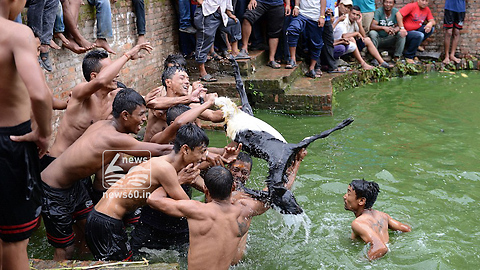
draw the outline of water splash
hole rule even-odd
[[[311,226],[311,220],[305,212],[304,213],[297,215],[290,215],[286,214],[282,215],[283,219],[283,224],[286,226],[280,226],[288,230],[284,230],[284,236],[294,237],[303,228],[305,232],[305,243],[308,243],[309,241]]]

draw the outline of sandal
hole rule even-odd
[[[345,73],[346,71],[346,70],[340,67],[337,67],[336,69],[328,71],[328,73]]]
[[[49,52],[44,52],[46,53],[40,52],[39,59],[38,58],[40,66],[46,70],[46,71],[51,72],[52,72],[53,69],[49,58]]]
[[[266,65],[274,69],[278,69],[282,66],[280,64],[275,61],[271,61]]]
[[[380,67],[387,68],[393,68],[393,65],[390,64],[385,61],[384,62],[383,61],[381,65],[380,63]]]
[[[212,59],[216,61],[219,61],[223,59],[220,55],[215,52],[214,51],[211,55]]]
[[[202,81],[207,82],[215,82],[218,80],[212,76],[213,75],[207,74],[203,76],[199,79]]]
[[[293,59],[289,59],[287,62],[286,67],[285,65],[285,69],[292,69],[298,66],[294,60]]]
[[[316,70],[311,70],[309,71],[304,75],[311,78],[319,78],[323,75],[319,74],[318,74],[314,71]]]

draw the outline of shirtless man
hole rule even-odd
[[[160,110],[165,110],[178,104],[185,104],[193,107],[200,105],[192,102],[198,102],[201,95],[207,91],[205,90],[201,84],[194,84],[191,94],[189,94],[190,83],[188,75],[183,67],[175,66],[167,68],[162,75],[162,83],[166,90],[166,96],[162,97],[162,96],[157,97],[148,103],[150,108],[155,109],[155,112],[148,120],[144,140],[149,142],[152,136],[166,128],[166,121]],[[201,114],[199,118],[203,120],[208,120],[214,122],[219,122],[223,121],[223,114],[220,110],[216,111],[208,109]]]
[[[74,234],[71,226],[76,218],[76,223],[81,229],[84,225],[86,216],[92,210],[92,203],[83,184],[80,180],[84,178],[90,179],[90,175],[100,170],[104,165],[108,165],[118,153],[124,151],[131,155],[140,156],[150,155],[157,156],[171,152],[171,145],[162,145],[151,143],[139,142],[127,133],[137,133],[145,119],[146,108],[144,98],[132,89],[126,88],[119,91],[114,100],[112,114],[114,119],[99,121],[92,125],[69,147],[44,170],[40,173],[43,181],[44,196],[42,213],[49,243],[55,247],[54,260],[64,260],[71,257],[73,252]],[[77,239],[82,239],[82,235],[77,235]]]
[[[153,49],[147,42],[134,47],[119,58],[113,61],[108,58],[108,54],[104,51],[91,51],[85,57],[82,64],[83,73],[86,80],[73,88],[67,108],[59,126],[55,141],[48,154],[53,157],[57,157],[61,154],[82,135],[89,126],[98,121],[107,119],[111,112],[112,107],[111,105],[116,94],[118,74],[127,61],[139,58],[139,51],[143,49],[149,52]]]
[[[191,123],[183,126],[179,129],[174,142],[174,151],[167,156],[155,157],[137,166],[121,179],[108,189],[88,218],[86,229],[87,244],[97,260],[131,260],[132,253],[126,232],[123,225],[122,218],[128,213],[147,203],[148,196],[161,185],[170,196],[175,199],[189,200],[188,196],[180,185],[186,182],[184,178],[179,176],[179,172],[183,169],[192,177],[187,177],[191,182],[200,174],[197,166],[192,166],[206,158],[209,139],[203,130],[197,126]],[[138,196],[126,196],[122,194],[138,194]],[[143,176],[144,182],[140,185],[139,179]]]
[[[233,201],[243,199],[255,200],[244,192],[244,187],[250,175],[252,167],[252,160],[250,156],[244,152],[240,152],[234,162],[228,165],[228,167],[234,178],[234,187],[235,189],[232,194]],[[292,165],[288,168],[286,172],[289,181],[284,185],[290,190],[295,180],[301,162],[308,152],[303,148],[297,155]],[[246,246],[249,228],[253,217],[253,214],[250,218],[246,219],[246,234],[242,237],[238,246],[236,254],[232,261],[232,265],[238,264],[243,257],[246,250]],[[263,208],[259,208],[256,214],[259,215],[264,213],[270,208],[269,205],[264,205]]]
[[[211,270],[222,269],[228,269],[237,251],[237,248],[242,236],[246,233],[248,229],[247,220],[253,216],[258,214],[258,209],[264,209],[264,204],[256,200],[238,200],[233,202],[231,195],[233,184],[233,178],[230,172],[225,168],[221,166],[214,166],[205,173],[206,197],[208,203],[203,203],[193,200],[178,200],[167,198],[167,193],[161,188],[154,191],[148,198],[147,203],[156,209],[173,216],[182,217],[186,217],[188,222],[189,230],[188,270],[207,269]]]
[[[28,240],[37,224],[41,205],[40,177],[38,167],[38,155],[44,155],[47,150],[51,131],[52,97],[37,59],[37,49],[33,33],[27,26],[12,22],[25,6],[25,0],[0,0],[0,75],[0,146],[1,150],[0,167],[1,172],[0,181],[0,269],[29,269],[27,250]],[[37,124],[31,127],[30,118]]]
[[[390,217],[388,214],[372,209],[374,203],[379,192],[379,187],[377,183],[367,181],[363,180],[353,180],[348,187],[347,192],[343,197],[345,205],[345,210],[352,211],[356,217],[351,225],[352,231],[351,239],[360,238],[371,245],[367,255],[369,260],[378,259],[388,252],[387,244],[389,240],[388,228],[389,229],[405,232],[411,232],[410,226],[402,223]]]

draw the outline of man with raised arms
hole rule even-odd
[[[402,223],[392,218],[387,214],[377,210],[373,210],[372,207],[376,199],[379,192],[379,187],[377,183],[367,181],[363,180],[353,180],[348,187],[347,192],[343,197],[345,205],[345,210],[352,211],[355,215],[355,220],[351,223],[352,232],[351,239],[361,238],[365,242],[370,244],[370,248],[367,253],[368,259],[372,260],[377,259],[385,255],[388,251],[387,244],[389,240],[388,228],[389,229],[405,232],[411,232],[410,226]]]
[[[192,88],[192,93],[189,95],[189,86],[190,88],[189,76],[183,67],[175,66],[167,68],[162,75],[162,83],[165,87],[166,91],[166,97],[158,97],[148,103],[154,110],[165,110],[178,104],[184,104],[193,107],[200,105],[192,102],[198,101],[200,95],[206,91],[201,84],[196,84],[196,88]],[[144,140],[149,141],[157,133],[166,128],[166,120],[159,115],[154,115],[156,117],[149,117],[145,134]],[[214,111],[207,108],[199,117],[200,119],[215,122],[223,122],[223,113],[220,111]]]
[[[0,0],[0,138],[0,269],[29,269],[27,250],[28,240],[36,226],[39,218],[41,206],[41,193],[38,155],[44,155],[47,149],[51,132],[52,96],[38,62],[35,38],[31,30],[27,26],[13,22],[15,18],[22,10],[25,4],[25,0]],[[36,123],[31,125],[30,119]]]
[[[100,51],[96,50],[88,53],[83,60],[82,67],[84,76],[86,81],[79,84],[72,89],[71,96],[64,115],[59,126],[55,141],[49,152],[49,156],[57,157],[61,154],[82,135],[89,126],[100,120],[105,120],[110,114],[112,109],[111,105],[116,94],[118,74],[124,65],[130,60],[134,60],[139,58],[139,51],[143,49],[149,52],[153,49],[148,43],[142,43],[134,47],[115,61],[109,60],[107,51]]]
[[[174,142],[174,151],[167,156],[155,157],[135,167],[121,179],[108,189],[101,200],[97,204],[88,218],[86,229],[87,244],[97,260],[130,260],[132,253],[122,219],[126,214],[146,204],[148,195],[161,186],[165,189],[169,196],[175,199],[189,200],[188,196],[180,185],[193,181],[199,174],[198,165],[192,166],[206,159],[209,138],[201,128],[193,124],[189,123],[179,129]],[[181,177],[180,173],[183,168],[188,177]]]
[[[138,141],[127,133],[137,133],[146,118],[145,114],[146,110],[144,98],[132,89],[126,88],[119,91],[114,100],[112,114],[114,119],[99,121],[89,127],[82,136],[78,139],[47,167],[41,174],[43,182],[44,196],[42,213],[49,243],[55,247],[54,260],[63,260],[71,257],[73,250],[74,236],[72,225],[75,219],[80,228],[84,227],[85,219],[92,208],[92,204],[85,187],[79,180],[86,178],[90,181],[90,175],[100,170],[104,165],[108,165],[118,153],[123,151],[135,156],[144,156],[148,155],[157,156],[171,152],[171,145],[163,145]],[[80,240],[83,236],[77,235]]]
[[[189,230],[189,237],[188,266],[188,270],[206,269],[210,270],[223,269],[228,269],[237,251],[237,248],[241,238],[246,232],[248,228],[247,224],[247,220],[253,216],[258,214],[258,210],[264,208],[263,203],[256,200],[238,200],[233,203],[231,195],[233,186],[233,178],[230,172],[225,168],[221,166],[215,166],[208,170],[204,178],[206,188],[205,192],[208,203],[203,203],[198,201],[185,199],[177,200],[171,198],[167,198],[167,193],[161,188],[154,191],[148,198],[147,203],[156,209],[173,216],[182,217],[186,217],[188,222]]]

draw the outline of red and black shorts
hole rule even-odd
[[[456,12],[449,10],[444,9],[444,28],[449,29],[453,28],[453,27],[457,29],[463,29],[463,25],[465,16],[465,12]]]
[[[48,242],[56,248],[64,248],[73,244],[74,240],[73,225],[75,221],[79,220],[86,219],[89,213],[93,208],[93,204],[88,194],[86,187],[82,180],[78,180],[72,187],[65,189],[53,188],[43,182],[44,196],[43,201],[42,214],[47,235]]]
[[[40,168],[37,148],[34,142],[14,142],[10,139],[10,135],[23,135],[31,131],[31,124],[29,120],[23,123],[13,127],[0,127],[0,240],[7,242],[18,242],[29,238],[36,227],[41,210],[41,201]]]

